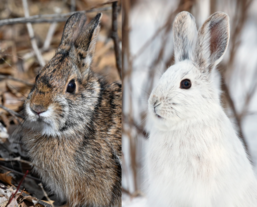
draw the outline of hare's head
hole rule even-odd
[[[197,30],[194,18],[189,12],[181,12],[176,17],[173,24],[173,34],[174,46],[175,64],[167,69],[167,71],[163,74],[158,83],[151,93],[148,103],[149,114],[159,123],[166,124],[176,121],[202,117],[211,110],[219,103],[219,87],[216,86],[217,80],[215,69],[215,67],[222,59],[228,45],[229,37],[229,17],[224,13],[219,12],[215,13],[209,17],[198,31]]]
[[[86,15],[81,13],[76,13],[67,20],[63,33],[61,42],[57,50],[55,55],[51,60],[39,73],[36,78],[36,82],[25,103],[25,120],[24,124],[28,126],[32,129],[48,135],[58,135],[71,129],[77,125],[86,124],[90,121],[90,118],[96,104],[101,87],[99,83],[93,80],[90,71],[90,67],[97,37],[100,28],[99,25],[101,14],[98,14],[90,23],[86,24]]]

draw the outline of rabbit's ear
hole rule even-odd
[[[70,51],[71,47],[78,36],[78,35],[80,32],[81,26],[82,28],[86,21],[86,17],[84,14],[80,13],[76,13],[69,17],[69,18],[66,22],[62,36],[61,42],[57,50],[57,53],[68,54],[69,54],[68,52]]]
[[[95,18],[88,24],[84,24],[78,36],[75,41],[74,45],[76,50],[77,60],[82,74],[84,74],[88,72],[89,71],[92,60],[93,55],[95,48],[97,38],[100,30],[100,26],[99,24],[102,14],[100,13],[95,16]]]
[[[227,14],[220,12],[216,12],[207,19],[200,29],[198,33],[198,37],[196,47],[195,57],[195,61],[203,72],[209,72],[214,67],[221,61],[226,50],[228,46],[229,38],[230,34],[229,23],[229,18]]]
[[[197,30],[195,22],[193,15],[187,12],[183,11],[178,14],[175,18],[173,25],[173,35],[175,62],[184,61],[182,60],[188,59],[193,60],[193,53],[195,49],[195,45],[197,37]]]

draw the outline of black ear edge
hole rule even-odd
[[[91,20],[91,24],[95,25],[92,27],[96,28],[99,24],[102,16],[102,13],[98,13],[94,18],[95,19]]]

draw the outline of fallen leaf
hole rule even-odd
[[[5,172],[7,173],[0,173],[0,180],[10,185],[12,185],[12,176],[8,175],[10,172]]]
[[[42,200],[42,202],[49,203],[47,204],[53,205],[54,203],[54,201],[53,200],[45,201],[47,200]]]

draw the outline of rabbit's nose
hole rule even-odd
[[[31,105],[30,107],[33,112],[34,113],[38,115],[39,115],[47,110],[46,109],[44,106],[40,105]]]

